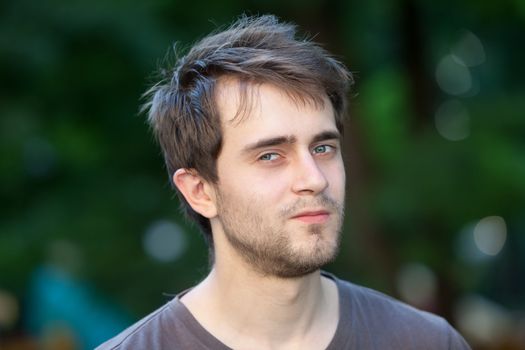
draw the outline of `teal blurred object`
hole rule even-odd
[[[90,284],[71,277],[65,272],[50,266],[42,266],[35,271],[32,277],[29,292],[26,313],[27,329],[40,340],[44,340],[55,335],[69,336],[78,349],[91,349],[118,333],[131,323],[131,317],[110,303],[102,296],[95,291]]]

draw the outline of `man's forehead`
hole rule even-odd
[[[235,77],[220,77],[217,82],[214,93],[217,107],[221,119],[221,123],[236,126],[240,124],[248,118],[259,117],[262,115],[261,99],[270,94],[282,101],[286,101],[291,105],[298,109],[308,108],[317,110],[321,110],[328,105],[331,107],[331,103],[325,94],[320,94],[316,96],[285,89],[269,83],[253,82],[244,81]]]

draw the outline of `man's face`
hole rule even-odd
[[[239,90],[236,82],[220,82],[217,96],[223,131],[223,144],[217,163],[219,181],[215,187],[218,215],[214,220],[218,230],[223,232],[234,252],[260,274],[281,277],[298,277],[315,271],[333,259],[337,253],[343,214],[345,174],[340,149],[339,133],[336,127],[331,103],[326,99],[323,107],[293,101],[281,90],[273,86],[263,84],[247,94],[254,97],[247,115],[232,121],[238,112]]]

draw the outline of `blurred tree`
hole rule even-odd
[[[438,296],[432,305],[423,305],[451,319],[458,295],[480,293],[509,308],[524,308],[525,283],[518,278],[524,271],[525,160],[524,73],[525,51],[520,46],[525,18],[525,7],[520,0],[486,3],[467,0],[434,3],[414,0],[357,2],[329,0],[185,2],[181,1],[3,1],[0,6],[0,287],[25,298],[31,274],[42,265],[54,265],[79,280],[88,281],[138,317],[164,302],[163,292],[175,293],[193,284],[206,273],[206,249],[199,235],[180,218],[158,151],[139,112],[140,97],[151,82],[149,77],[173,41],[186,47],[203,34],[245,12],[253,14],[270,12],[295,23],[347,63],[358,79],[346,136],[349,206],[341,256],[330,268],[342,277],[399,295],[399,275],[405,265],[416,262],[427,267],[437,278]],[[482,217],[498,216],[504,219],[507,242],[496,256],[470,255],[470,249],[476,249],[475,230]],[[155,237],[170,237],[182,247],[179,252],[155,252]]]

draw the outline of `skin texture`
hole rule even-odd
[[[215,184],[206,182],[193,169],[180,169],[173,175],[175,183],[195,210],[210,220],[213,233],[215,250],[215,263],[209,275],[181,299],[200,324],[223,343],[234,349],[314,349],[325,348],[333,337],[338,321],[338,296],[336,287],[332,280],[321,277],[319,268],[337,255],[343,210],[345,174],[340,149],[340,142],[331,105],[327,99],[323,106],[294,99],[274,86],[264,84],[253,87],[250,107],[246,115],[238,116],[239,90],[236,80],[225,80],[220,83],[216,95],[222,123],[223,145],[217,163],[219,181]]]
[[[236,85],[231,83],[223,88],[218,99],[223,118],[222,122],[224,142],[218,161],[219,182],[216,187],[218,215],[212,224],[216,231],[223,233],[229,243],[251,268],[263,275],[274,275],[278,277],[298,277],[315,271],[333,259],[337,253],[340,226],[342,221],[344,190],[344,173],[340,150],[339,133],[336,129],[331,104],[327,101],[322,109],[307,105],[298,105],[276,88],[266,85],[254,88],[258,102],[251,107],[249,118],[235,119],[237,104],[228,96],[235,95]]]

